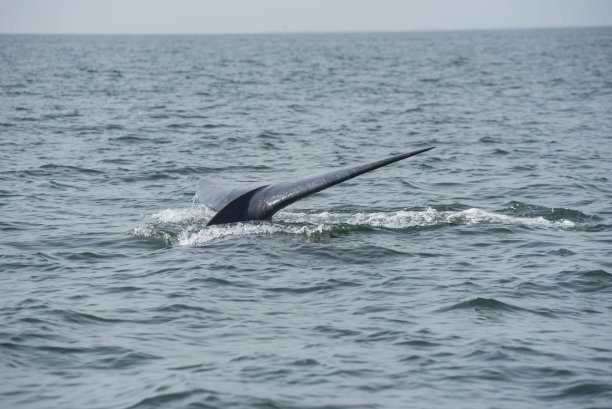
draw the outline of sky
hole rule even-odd
[[[128,34],[235,33],[302,32],[390,31],[450,30],[594,26],[612,26],[612,0],[346,0],[0,0],[0,33],[107,33]]]

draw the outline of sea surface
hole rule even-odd
[[[612,28],[453,32],[150,36],[0,35],[0,407],[9,408],[611,408],[612,399]],[[293,180],[430,146],[436,149],[358,177],[295,203],[267,221],[205,227],[214,212],[197,201],[195,183],[203,177],[234,185]]]

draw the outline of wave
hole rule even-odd
[[[499,225],[514,226],[533,229],[574,229],[578,223],[567,219],[550,220],[540,215],[534,217],[503,214],[472,208],[461,210],[438,210],[431,208],[420,210],[370,211],[337,212],[331,211],[316,212],[282,211],[277,214],[272,221],[259,221],[209,226],[205,224],[214,216],[215,212],[203,205],[195,204],[186,208],[162,210],[150,216],[153,221],[130,230],[130,235],[148,240],[159,240],[166,245],[179,245],[190,246],[206,244],[234,236],[250,236],[283,234],[305,238],[314,241],[319,241],[335,236],[353,232],[378,230],[399,231],[439,228],[457,226],[490,225]]]
[[[593,220],[597,221],[601,219],[596,216],[588,216],[580,211],[566,208],[553,208],[542,206],[528,204],[516,201],[509,202],[503,214],[521,217],[540,217],[549,221],[568,221],[581,223]]]
[[[574,291],[583,293],[588,292],[597,292],[604,291],[609,292],[612,287],[612,274],[611,274],[604,270],[600,269],[601,270],[577,271],[561,271],[559,274],[559,285],[570,289]]]
[[[523,308],[502,302],[493,298],[484,298],[478,297],[466,301],[460,302],[456,304],[446,307],[440,309],[437,311],[444,312],[465,309],[484,309],[504,311],[518,311],[523,310]]]
[[[493,298],[485,298],[478,297],[471,299],[438,309],[438,312],[449,312],[457,310],[474,310],[479,311],[502,312],[525,313],[530,313],[539,315],[550,318],[556,318],[556,316],[549,311],[545,310],[535,310],[522,307],[503,302]]]

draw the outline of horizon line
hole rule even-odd
[[[417,29],[393,29],[385,30],[381,29],[347,30],[285,30],[263,31],[241,32],[140,32],[24,32],[4,32],[0,31],[0,35],[90,35],[94,36],[99,35],[123,35],[127,36],[132,35],[136,36],[141,35],[167,35],[171,36],[190,35],[271,35],[294,34],[380,34],[403,33],[461,32],[480,31],[505,31],[561,29],[591,29],[612,28],[612,25],[553,25],[551,26],[518,26],[471,28],[439,28]]]

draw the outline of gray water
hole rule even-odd
[[[612,408],[612,48],[612,28],[586,29],[419,33],[214,36],[0,36],[0,400],[2,408],[436,408]],[[214,213],[198,202],[194,184],[203,177],[239,184],[291,180],[430,146],[436,149],[369,173],[293,204],[268,221],[204,227]]]

